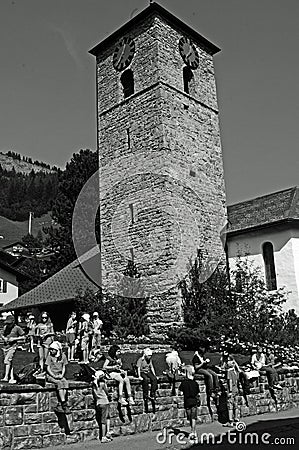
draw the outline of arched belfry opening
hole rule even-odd
[[[194,93],[194,75],[192,71],[189,66],[184,66],[183,71],[183,78],[184,92],[190,94]]]
[[[123,90],[124,98],[126,98],[134,94],[134,77],[133,72],[131,69],[127,69],[127,70],[123,72],[120,79],[122,84]]]

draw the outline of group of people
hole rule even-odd
[[[78,321],[76,312],[71,313],[66,326],[66,352],[64,352],[62,345],[56,338],[52,322],[48,313],[43,311],[40,320],[37,324],[33,315],[28,315],[27,330],[17,324],[13,315],[8,315],[5,320],[5,325],[2,337],[4,342],[3,350],[5,371],[2,381],[11,383],[15,383],[12,361],[17,347],[27,339],[29,343],[29,351],[33,351],[36,343],[39,357],[39,375],[44,375],[48,381],[55,384],[59,402],[56,411],[68,414],[70,410],[67,402],[69,381],[65,378],[66,367],[69,361],[74,359],[78,350],[82,352],[82,362],[86,364],[90,360],[96,361],[103,359],[102,369],[94,371],[92,389],[103,442],[111,441],[109,406],[110,400],[106,383],[107,379],[116,380],[117,386],[119,407],[135,405],[131,387],[130,378],[124,369],[119,347],[113,344],[105,356],[101,350],[101,332],[103,324],[96,311],[92,316],[84,312]],[[243,394],[248,394],[251,382],[259,378],[261,372],[266,374],[269,390],[281,389],[278,379],[279,373],[284,371],[285,367],[277,356],[275,346],[268,344],[264,346],[252,346],[250,362],[241,367],[228,349],[227,342],[222,349],[222,353],[219,363],[213,365],[206,355],[206,346],[202,345],[194,353],[191,364],[183,364],[175,346],[166,355],[167,369],[164,373],[168,378],[172,388],[171,395],[177,395],[177,381],[181,380],[180,376],[185,376],[178,388],[184,395],[184,404],[191,429],[190,439],[197,440],[195,427],[197,416],[197,407],[200,403],[199,387],[194,379],[194,375],[203,375],[208,399],[214,399],[215,405],[224,389],[226,394],[229,419],[225,426],[235,426],[240,417],[238,401],[239,387],[243,390]],[[147,347],[137,361],[135,376],[142,382],[143,396],[145,404],[150,400],[154,406],[158,382],[152,357],[154,352]]]

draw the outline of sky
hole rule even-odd
[[[299,160],[298,154],[299,132],[299,0],[158,0],[159,3],[222,49],[214,58],[217,84],[227,199],[228,204],[234,203],[298,184]],[[91,48],[148,5],[149,0],[0,0],[0,151],[12,150],[39,160],[61,167],[81,148],[96,149],[95,62],[94,57],[88,53]]]

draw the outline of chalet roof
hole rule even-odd
[[[16,276],[18,280],[23,279],[27,279],[27,276],[16,268],[11,265],[9,261],[9,258],[6,257],[10,255],[5,255],[5,252],[0,251],[0,267],[6,271],[11,273]]]
[[[88,288],[93,292],[97,292],[99,288],[98,284],[87,275],[91,273],[94,280],[99,281],[100,268],[100,253],[97,247],[84,255],[80,261],[77,259],[54,275],[33,289],[19,297],[6,304],[0,308],[0,312],[28,308],[34,306],[73,300],[81,289],[84,292]]]
[[[104,49],[106,48],[142,21],[146,19],[151,15],[158,15],[160,16],[169,23],[181,29],[189,35],[196,41],[198,42],[211,53],[214,54],[220,51],[220,49],[188,25],[167,10],[156,2],[152,2],[149,6],[144,9],[138,14],[119,28],[113,33],[90,50],[89,53],[95,56]]]
[[[243,232],[247,230],[259,228],[276,224],[284,224],[293,222],[299,220],[299,186],[289,188],[249,200],[228,206],[228,234]]]
[[[2,216],[0,216],[0,249],[9,247],[15,243],[20,242],[22,238],[26,233],[25,229],[20,226],[19,226],[14,222]]]

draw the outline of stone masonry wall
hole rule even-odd
[[[69,401],[72,412],[67,417],[63,414],[58,416],[54,411],[57,401],[55,391],[51,384],[47,384],[45,388],[35,385],[22,385],[18,386],[4,385],[0,386],[0,448],[4,450],[39,449],[49,446],[99,439],[99,429],[96,421],[92,395],[90,386],[86,383],[73,382],[70,386]],[[166,379],[161,378],[159,382],[156,405],[156,414],[143,412],[142,388],[138,380],[132,380],[132,389],[136,404],[132,409],[130,422],[126,408],[121,408],[125,418],[121,420],[116,401],[116,385],[112,382],[109,386],[113,399],[111,406],[111,424],[115,436],[138,433],[150,430],[157,431],[170,426],[178,427],[187,425],[182,395],[171,397],[170,386]],[[277,392],[277,403],[272,399],[267,388],[266,377],[261,376],[260,381],[251,389],[251,393],[248,397],[248,406],[246,406],[243,397],[239,397],[241,416],[260,414],[293,407],[299,407],[299,371],[281,375],[281,383],[284,390]],[[203,378],[199,377],[198,381],[201,395],[201,405],[198,409],[198,424],[211,422],[211,417],[208,409]],[[213,419],[217,420],[216,408],[212,404]]]

